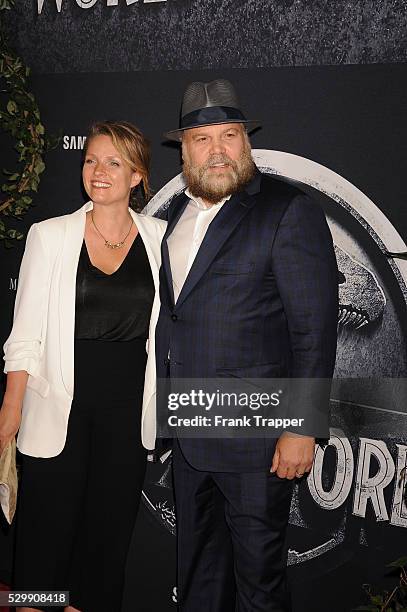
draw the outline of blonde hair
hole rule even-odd
[[[115,147],[133,172],[139,172],[142,177],[142,185],[143,193],[142,197],[138,197],[137,188],[133,188],[130,198],[130,205],[138,209],[142,208],[151,196],[151,192],[149,182],[150,158],[150,147],[149,143],[140,130],[134,125],[128,122],[122,121],[104,121],[102,122],[96,122],[90,126],[84,148],[84,155],[86,155],[88,146],[92,138],[101,135],[105,135],[110,137]]]

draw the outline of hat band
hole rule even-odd
[[[227,123],[229,120],[234,122],[239,121],[246,122],[246,118],[240,110],[232,107],[220,106],[215,106],[211,107],[208,107],[191,112],[181,118],[180,129],[187,129],[190,127],[196,127],[200,125],[206,125],[214,123]]]

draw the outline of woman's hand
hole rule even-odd
[[[0,456],[9,441],[10,441],[14,438],[20,426],[21,418],[21,406],[3,404],[0,413]]]
[[[2,407],[0,411],[0,455],[10,440],[12,440],[20,427],[21,419],[22,404],[29,374],[25,371],[13,371],[7,373],[7,384]]]

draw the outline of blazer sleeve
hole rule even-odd
[[[14,312],[14,320],[11,333],[4,346],[5,372],[26,370],[33,378],[38,375],[39,362],[45,333],[46,311],[48,299],[50,275],[50,265],[49,254],[44,244],[38,224],[34,224],[30,229],[27,238],[26,245],[20,269]]]
[[[333,375],[336,353],[338,309],[338,272],[331,234],[322,209],[307,195],[301,194],[294,197],[287,208],[277,231],[272,252],[272,267],[287,320],[290,341],[291,355],[290,378],[329,378]]]

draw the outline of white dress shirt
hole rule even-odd
[[[175,303],[178,298],[183,286],[210,224],[223,205],[231,196],[226,197],[217,203],[212,205],[206,205],[201,198],[193,196],[187,188],[185,193],[190,199],[183,213],[171,234],[167,240],[171,269]]]

